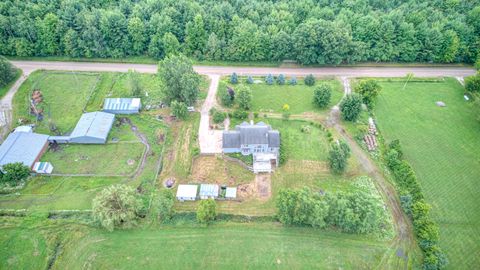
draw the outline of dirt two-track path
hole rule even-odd
[[[215,153],[219,151],[219,133],[210,129],[208,112],[215,104],[215,97],[220,76],[235,72],[240,75],[262,75],[271,74],[276,75],[281,74],[299,76],[304,76],[310,74],[317,76],[333,76],[341,78],[345,91],[345,95],[351,93],[349,79],[359,77],[402,77],[412,73],[418,77],[439,77],[443,76],[456,77],[460,81],[463,77],[475,74],[475,69],[463,67],[343,67],[305,68],[273,68],[251,67],[194,66],[195,70],[200,74],[208,76],[211,82],[207,97],[201,109],[201,122],[199,130],[199,140],[202,153]],[[377,268],[383,269],[392,256],[398,257],[398,264],[396,268],[408,268],[408,251],[415,244],[411,225],[409,220],[402,211],[398,197],[393,186],[385,177],[383,173],[364,151],[358,146],[353,138],[345,130],[341,123],[338,105],[332,108],[326,123],[327,125],[335,129],[342,138],[347,141],[363,168],[376,182],[377,187],[382,193],[394,219],[396,234],[391,247],[396,252],[387,252]],[[71,62],[12,61],[14,65],[23,70],[23,75],[0,101],[0,124],[2,124],[4,135],[8,132],[11,121],[12,100],[15,93],[28,74],[36,70],[88,71],[111,72],[126,72],[131,69],[144,73],[157,73],[157,65],[113,63]]]

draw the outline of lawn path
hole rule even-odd
[[[383,195],[389,208],[390,208],[393,216],[396,235],[391,246],[397,249],[395,254],[404,254],[406,258],[405,261],[405,269],[408,264],[408,252],[415,243],[411,223],[404,213],[401,207],[400,202],[395,189],[391,183],[387,181],[379,168],[359,146],[350,134],[347,133],[340,120],[340,113],[338,103],[332,109],[326,122],[327,126],[334,128],[350,146],[353,154],[358,160],[363,168],[375,181],[377,188]],[[341,78],[344,86],[345,96],[351,93],[350,83],[348,78]],[[382,263],[385,263],[383,261],[388,258],[382,258]]]

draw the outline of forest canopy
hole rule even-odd
[[[50,56],[118,58],[133,56],[147,56],[160,59],[169,53],[180,51],[198,60],[259,61],[279,61],[287,59],[295,60],[303,64],[336,64],[368,61],[397,62],[434,62],[443,63],[460,62],[473,63],[480,52],[480,0],[434,0],[430,1],[372,0],[288,0],[270,1],[248,0],[228,1],[206,0],[199,1],[189,0],[56,0],[46,1],[24,0],[3,0],[0,4],[0,54],[8,56]]]

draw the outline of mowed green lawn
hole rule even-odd
[[[319,269],[370,269],[378,267],[384,255],[388,255],[393,252],[388,248],[388,242],[373,240],[360,236],[325,231],[308,228],[287,228],[275,223],[254,223],[244,224],[228,222],[207,227],[184,225],[122,231],[109,232],[83,226],[67,225],[58,230],[61,221],[52,221],[56,226],[50,225],[51,229],[38,230],[5,228],[0,230],[0,241],[2,248],[0,254],[0,269],[45,269],[47,264],[46,254],[52,254],[56,234],[66,239],[59,248],[59,254],[54,263],[52,269]]]
[[[252,91],[252,106],[251,110],[257,112],[270,112],[281,113],[285,103],[289,105],[291,114],[299,114],[309,112],[322,112],[326,110],[339,102],[343,95],[343,88],[340,82],[336,80],[323,80],[317,79],[315,86],[308,86],[304,85],[303,80],[299,78],[297,85],[277,85],[279,84],[267,85],[263,80],[263,78],[255,78],[262,81],[262,83],[256,84],[246,84]],[[326,83],[332,85],[332,95],[330,105],[325,109],[321,109],[313,104],[313,95],[314,89],[321,83]],[[235,89],[236,85],[229,85],[228,78],[221,81],[219,85],[219,96],[226,91],[227,84]],[[240,81],[244,81],[243,76]]]
[[[54,151],[50,150],[41,158],[42,161],[51,162],[54,166],[53,173],[68,174],[87,174],[110,175],[128,175],[133,173],[137,168],[140,162],[145,146],[139,142],[131,143],[110,143],[103,145],[60,145],[58,150]],[[127,164],[131,160],[134,164]]]
[[[270,111],[280,113],[285,103],[290,106],[289,112],[292,114],[300,114],[306,112],[321,112],[327,110],[331,107],[339,102],[343,95],[343,89],[340,82],[336,80],[317,80],[316,85],[323,83],[329,83],[332,87],[332,95],[330,104],[328,105],[326,109],[319,109],[313,102],[313,93],[316,86],[307,86],[302,83],[295,86],[287,85],[278,85],[256,84],[249,85],[253,93],[252,108],[253,111]]]
[[[20,118],[25,119],[37,124],[36,132],[41,133],[50,133],[49,124],[56,125],[59,131],[64,133],[72,131],[81,116],[89,96],[96,85],[99,75],[95,73],[82,73],[60,72],[38,71],[31,74],[28,79],[24,82],[15,96],[13,102],[13,117],[14,125],[17,125]],[[42,92],[43,100],[38,106],[44,110],[44,120],[37,123],[35,118],[29,114],[30,100],[31,94],[34,89],[38,89]]]
[[[288,153],[288,159],[301,160],[326,161],[328,156],[329,144],[325,132],[306,121],[291,120],[287,121],[279,119],[273,119],[265,118],[260,120],[272,126],[272,128],[279,131],[281,135],[282,145],[287,153]],[[309,126],[310,130],[310,133],[302,132],[301,130],[303,126]]]
[[[400,139],[407,160],[411,162],[426,196],[427,201],[432,205],[432,216],[440,227],[440,245],[445,250],[450,261],[449,269],[472,269],[480,265],[480,189],[478,188],[480,177],[480,124],[475,118],[471,103],[466,102],[463,97],[464,89],[457,81],[448,77],[443,83],[409,83],[403,91],[404,82],[382,82],[383,90],[379,98],[375,111],[379,127],[387,142],[396,139]],[[446,103],[447,107],[442,108],[435,105],[438,100]]]

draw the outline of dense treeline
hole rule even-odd
[[[197,59],[216,60],[251,61],[294,59],[305,64],[334,64],[364,61],[437,62],[474,62],[480,52],[480,0],[434,0],[430,1],[372,0],[341,1],[325,0],[273,0],[269,1],[247,0],[227,1],[205,0],[157,0],[54,0],[48,1],[26,0],[5,0],[0,3],[0,55],[35,56],[106,57],[148,56],[162,59],[165,54],[181,51]]]
[[[324,228],[329,226],[337,228],[345,232],[361,234],[372,233],[380,235],[387,236],[391,233],[391,220],[385,207],[382,198],[369,177],[363,176],[357,178],[353,183],[351,191],[347,192],[342,191],[322,193],[315,192],[306,187],[299,190],[285,189],[280,191],[276,201],[277,211],[277,217],[282,224],[291,225],[308,225],[314,227]]]

